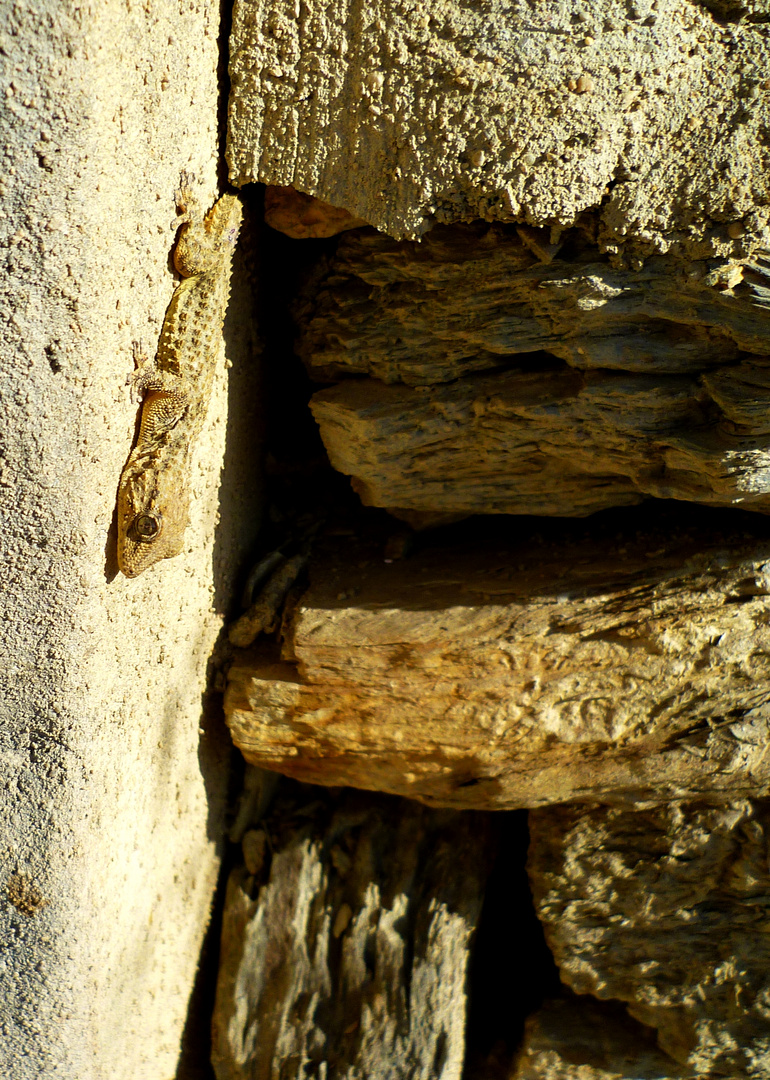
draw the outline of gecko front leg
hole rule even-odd
[[[183,417],[189,400],[189,387],[185,387],[183,381],[178,374],[158,367],[156,360],[149,360],[139,343],[133,342],[133,355],[136,367],[134,372],[127,378],[132,402],[139,400],[143,402],[140,441],[159,435],[162,430],[171,428]]]

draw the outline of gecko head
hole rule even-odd
[[[182,550],[185,530],[189,518],[187,501],[180,490],[161,492],[146,473],[139,470],[134,474],[127,468],[122,481],[118,501],[118,531],[117,554],[119,568],[126,577],[135,577],[162,559],[174,557]]]

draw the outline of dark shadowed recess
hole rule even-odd
[[[540,1007],[545,997],[557,997],[562,988],[555,963],[545,941],[542,928],[535,913],[526,872],[526,860],[529,837],[526,810],[495,814],[499,827],[498,851],[487,885],[481,916],[474,944],[469,979],[469,1006],[466,1060],[464,1080],[507,1075],[511,1059],[521,1040],[525,1018]]]

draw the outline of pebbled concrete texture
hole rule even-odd
[[[207,672],[234,574],[253,531],[258,493],[253,476],[257,441],[248,321],[236,318],[246,305],[241,270],[225,331],[231,372],[220,357],[213,400],[193,464],[194,510],[183,553],[131,582],[116,573],[113,516],[118,479],[134,438],[138,410],[126,387],[133,338],[153,349],[175,281],[168,261],[176,230],[173,194],[183,168],[197,176],[202,202],[216,197],[220,6],[195,0],[183,9],[167,0],[136,7],[112,2],[81,7],[34,1],[0,12],[0,62],[2,66],[0,276],[0,526],[2,658],[0,665],[0,939],[0,1074],[18,1080],[46,1078],[164,1080],[176,1074],[184,1025],[217,875],[229,751],[215,706],[206,694]]]
[[[633,266],[646,255],[684,248],[689,257],[742,255],[770,242],[767,199],[770,158],[770,47],[765,23],[766,0],[751,6],[669,0],[561,0],[549,4],[538,0],[344,0],[331,6],[322,0],[236,0],[233,19],[228,161],[234,184],[255,180],[291,186],[348,211],[397,238],[421,236],[435,221],[514,220],[560,228],[571,225],[582,211],[602,205],[597,239],[607,252]]]

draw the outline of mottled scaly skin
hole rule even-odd
[[[137,441],[122,474],[118,496],[118,564],[124,575],[133,578],[160,560],[180,553],[189,519],[189,485],[191,453],[205,417],[212,388],[216,360],[220,352],[221,332],[229,295],[232,258],[242,218],[242,203],[235,195],[223,195],[203,219],[186,188],[178,196],[179,207],[186,210],[187,221],[182,227],[174,253],[175,266],[183,279],[175,291],[165,317],[154,362],[135,354],[138,366],[132,380],[143,399],[140,429]]]

